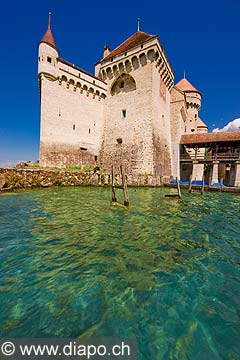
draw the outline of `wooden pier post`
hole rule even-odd
[[[202,177],[202,181],[201,194],[203,194],[204,190],[204,174]]]
[[[129,207],[129,203],[127,185],[125,171],[123,165],[120,166],[120,171],[122,180],[122,184],[121,186],[117,185],[115,185],[115,176],[114,167],[112,164],[112,205],[117,205],[125,208],[128,207]],[[124,199],[124,203],[123,204],[118,202],[117,199],[115,189],[119,189],[123,190]]]
[[[176,177],[177,186],[178,192],[178,197],[181,198],[181,192],[180,185],[178,177]]]
[[[190,175],[189,186],[189,193],[191,193],[192,187],[192,175]]]
[[[114,183],[115,185],[115,178],[114,167],[112,164],[112,201],[113,203],[117,202],[117,200],[115,190]]]
[[[127,186],[125,172],[123,165],[121,165],[120,168],[121,173],[122,181],[124,196],[124,204],[125,206],[129,206],[129,202],[128,195]]]

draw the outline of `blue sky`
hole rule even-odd
[[[1,72],[0,101],[0,166],[9,163],[38,159],[40,122],[39,115],[39,96],[37,72],[37,46],[47,28],[48,11],[52,11],[52,31],[61,57],[92,73],[94,64],[102,57],[103,45],[107,44],[113,49],[137,30],[137,17],[141,18],[141,30],[153,34],[157,34],[166,52],[175,74],[175,83],[183,77],[184,68],[186,71],[186,77],[203,93],[203,101],[200,116],[208,124],[210,132],[215,127],[221,128],[230,121],[240,117],[240,44],[239,27],[240,5],[239,0],[201,1],[160,1],[142,2],[134,0],[124,2],[107,0],[103,2],[93,0],[88,2],[76,0],[68,1],[21,1],[13,0],[1,3],[0,22],[1,54],[0,58]]]

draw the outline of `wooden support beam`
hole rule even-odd
[[[178,197],[181,198],[181,192],[180,185],[178,177],[176,177],[177,186],[178,192]]]
[[[117,202],[117,200],[115,191],[114,187],[115,179],[114,167],[112,164],[112,202]]]
[[[122,179],[123,188],[124,196],[124,204],[125,206],[129,206],[129,201],[128,196],[127,185],[126,181],[125,170],[122,164],[120,167],[120,168]]]
[[[122,186],[116,185],[115,184],[115,178],[114,167],[112,164],[112,205],[117,205],[126,208],[129,206],[129,202],[128,195],[127,185],[125,171],[123,165],[120,166],[120,169],[122,181]],[[124,204],[119,203],[117,200],[115,189],[119,189],[123,190],[124,200]]]

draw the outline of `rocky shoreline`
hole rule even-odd
[[[10,169],[0,168],[0,191],[10,191],[16,189],[27,188],[59,186],[100,186],[111,185],[111,176],[109,175],[102,174],[98,171],[93,171],[71,170],[38,168],[34,169],[26,168],[22,169],[14,168]],[[127,179],[130,186],[163,186],[163,179],[149,174],[140,174],[133,176],[128,176]],[[122,183],[119,175],[116,178],[117,183]]]

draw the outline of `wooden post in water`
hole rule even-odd
[[[115,178],[114,167],[112,164],[112,205],[117,205],[125,208],[129,206],[129,202],[128,195],[126,178],[124,168],[122,164],[120,167],[121,176],[122,180],[122,184],[121,186],[117,185],[115,185]],[[119,189],[123,190],[124,198],[124,204],[118,202],[117,199],[115,189]]]
[[[223,183],[223,178],[221,178],[220,181],[220,191],[222,191]]]
[[[180,200],[181,197],[181,192],[180,185],[178,177],[176,177],[177,186],[178,192],[178,196]]]
[[[192,175],[190,175],[189,186],[189,193],[191,193],[192,187]]]
[[[129,206],[129,201],[128,197],[127,184],[126,180],[125,171],[123,165],[121,165],[120,168],[121,173],[122,181],[124,196],[124,204],[125,206]]]
[[[201,194],[203,194],[204,190],[204,174],[202,177],[202,181]]]
[[[112,164],[112,203],[118,202],[117,201],[115,190],[114,183],[115,185],[115,178],[114,167]]]

